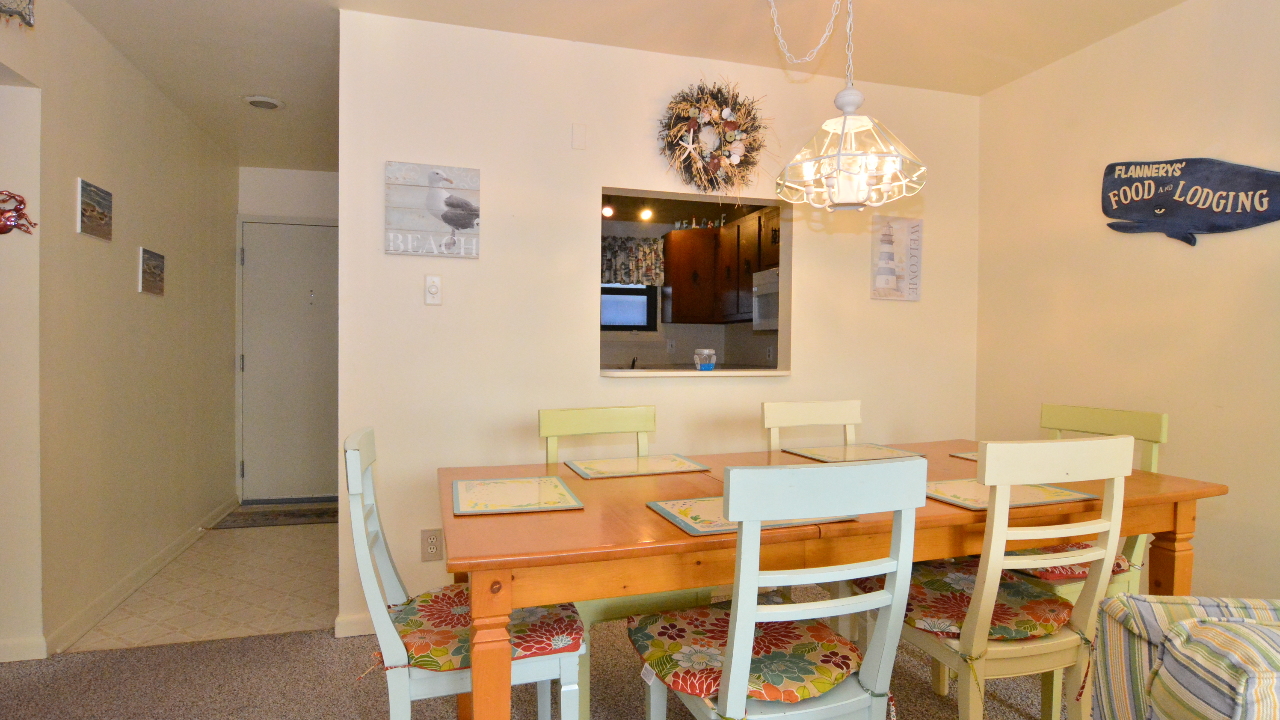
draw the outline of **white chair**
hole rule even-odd
[[[856,425],[861,423],[860,400],[843,401],[791,402],[768,402],[762,403],[763,426],[770,431],[770,451],[781,450],[780,428],[825,425],[844,425],[845,445],[855,444]]]
[[[727,468],[723,513],[738,524],[735,580],[731,607],[726,603],[628,618],[628,631],[633,644],[646,663],[642,676],[650,683],[646,703],[648,720],[664,720],[669,686],[698,720],[771,717],[794,719],[844,718],[851,720],[884,720],[887,712],[889,684],[906,606],[914,538],[915,509],[925,504],[926,464],[924,458],[905,458],[850,464]],[[761,523],[853,514],[893,512],[892,538],[887,558],[834,566],[761,572]],[[859,596],[792,604],[757,604],[760,585],[783,586],[839,581],[885,575],[886,589]],[[818,618],[875,610],[880,618],[859,667],[857,649]]]
[[[1042,675],[1042,711],[1046,720],[1058,717],[1061,699],[1050,696],[1054,671],[1066,670],[1067,713],[1071,720],[1089,719],[1090,692],[1076,699],[1088,671],[1091,644],[1120,538],[1125,478],[1131,471],[1133,440],[1132,436],[1021,442],[983,442],[979,448],[978,479],[990,487],[983,548],[980,558],[917,563],[912,574],[913,608],[908,614],[902,637],[934,658],[934,691],[946,695],[948,670],[958,677],[959,719],[980,720],[983,714],[983,690],[986,679],[1035,674]],[[1009,527],[1010,495],[1014,485],[1069,483],[1105,479],[1099,519],[1048,526]],[[1088,578],[1075,604],[1006,571],[1089,562]],[[1006,556],[1007,543],[1089,535],[1098,534],[1097,546],[1050,554]],[[875,591],[875,585],[859,582],[862,591]]]
[[[348,437],[345,443],[346,471],[356,563],[381,652],[387,680],[391,720],[410,720],[412,701],[471,692],[469,588],[465,585],[452,585],[409,598],[388,549],[374,496],[373,465],[376,459],[373,429],[365,429]],[[582,652],[582,628],[572,604],[514,610],[509,628],[513,643],[512,684],[538,683],[538,720],[551,720],[551,680],[560,680],[561,720],[578,720],[577,676],[579,658]],[[556,632],[560,649],[547,651],[545,641],[537,651],[521,645],[521,640]]]
[[[827,425],[841,425],[844,429],[844,445],[855,444],[856,425],[861,423],[861,400],[840,401],[762,402],[763,425],[769,432],[770,451],[781,451],[781,428],[803,427]],[[847,615],[835,621],[838,631],[845,637],[854,638],[857,627]],[[847,597],[852,593],[847,583],[827,583],[822,586],[832,597]],[[790,601],[790,588],[783,588],[783,596]]]

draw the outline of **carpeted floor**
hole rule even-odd
[[[386,719],[386,684],[376,670],[359,682],[355,679],[372,664],[376,643],[372,636],[336,640],[327,630],[118,650],[63,654],[47,660],[0,664],[0,718],[37,718],[127,720],[251,720]],[[628,643],[623,623],[613,621],[596,627],[593,675],[593,717],[597,720],[640,720],[643,716],[643,692],[639,677],[640,661]],[[898,717],[904,720],[948,720],[958,717],[954,697],[943,698],[932,695],[925,657],[904,645],[896,666],[892,686],[897,699]],[[991,720],[1037,720],[1040,687],[1035,677],[990,681],[984,714]],[[456,717],[456,703],[451,697],[414,703],[414,720],[443,720]],[[513,720],[536,719],[533,685],[513,689]],[[668,718],[686,720],[693,717],[672,697]]]

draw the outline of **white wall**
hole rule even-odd
[[[369,424],[378,430],[380,489],[388,534],[409,587],[422,588],[448,581],[443,564],[418,562],[418,530],[439,525],[436,467],[535,462],[543,453],[534,422],[538,408],[639,404],[658,406],[654,452],[706,453],[766,447],[759,411],[762,400],[860,398],[864,403],[864,437],[872,441],[915,441],[973,436],[977,288],[977,97],[863,83],[868,113],[879,118],[930,165],[930,183],[921,196],[892,205],[892,213],[925,216],[928,275],[919,304],[869,300],[870,214],[798,212],[793,246],[784,246],[782,263],[792,269],[792,376],[772,378],[601,378],[598,366],[599,198],[604,187],[686,192],[657,152],[654,126],[672,93],[698,80],[728,78],[762,101],[763,114],[774,123],[763,177],[747,196],[768,197],[782,158],[795,152],[835,110],[830,102],[842,83],[828,77],[793,83],[779,70],[343,11],[340,80],[340,429],[344,435]],[[480,260],[392,256],[382,253],[383,166],[389,160],[481,168],[484,221]],[[351,556],[342,545],[339,633],[359,631],[365,611]],[[569,458],[627,453],[622,441],[566,446]],[[443,277],[443,306],[423,305],[423,277],[430,273]],[[570,149],[571,123],[588,126],[588,150]]]
[[[44,657],[46,653],[41,602],[40,447],[39,298],[40,226],[31,235],[15,230],[0,237],[0,359],[0,491],[0,549],[0,578],[0,609],[0,662]],[[43,218],[40,187],[40,91],[35,88],[0,85],[0,123],[9,142],[0,169],[0,188],[24,196],[28,213],[38,222]],[[0,76],[7,69],[0,64]]]
[[[1208,157],[1280,171],[1280,44],[1280,4],[1270,0],[1190,0],[981,98],[982,212],[978,385],[978,434],[980,438],[1036,438],[1040,402],[1161,411],[1170,414],[1169,443],[1161,452],[1161,471],[1230,485],[1230,495],[1199,503],[1194,592],[1207,595],[1280,597],[1280,544],[1274,540],[1280,497],[1275,488],[1280,446],[1274,439],[1280,419],[1280,336],[1275,329],[1280,307],[1280,224],[1201,237],[1196,248],[1158,234],[1126,235],[1109,230],[1099,207],[1103,169],[1109,162]]]
[[[199,129],[64,0],[41,0],[36,30],[0,23],[0,61],[40,88],[41,110],[39,294],[40,500],[45,635],[52,653],[66,648],[200,534],[201,528],[235,505],[234,352],[236,168],[232,154]],[[78,176],[114,193],[114,241],[107,242],[76,233]],[[166,285],[164,298],[136,292],[140,245],[166,255]],[[36,552],[33,548],[4,546],[0,554]]]
[[[246,167],[239,167],[239,213],[243,216],[259,216],[304,219],[336,220],[338,209],[338,173],[330,172]]]

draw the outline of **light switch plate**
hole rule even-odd
[[[425,305],[442,305],[442,295],[441,278],[438,276],[426,276],[425,281]]]
[[[421,558],[423,562],[445,560],[444,543],[444,537],[442,529],[425,529],[421,531]]]
[[[666,344],[666,348],[668,353],[675,352],[676,348],[676,341],[673,339],[669,339]]]

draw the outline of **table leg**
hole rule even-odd
[[[509,720],[511,709],[511,645],[507,627],[511,610],[511,590],[512,576],[510,571],[477,571],[470,574],[473,629],[471,654],[472,662],[472,707],[474,720]]]
[[[456,696],[458,713],[458,720],[473,720],[474,713],[473,698],[472,693],[461,693]]]
[[[1186,596],[1191,595],[1192,575],[1194,553],[1191,541],[1195,532],[1196,505],[1195,500],[1175,503],[1175,526],[1173,531],[1156,533],[1149,550],[1149,593],[1156,595],[1169,595]]]

